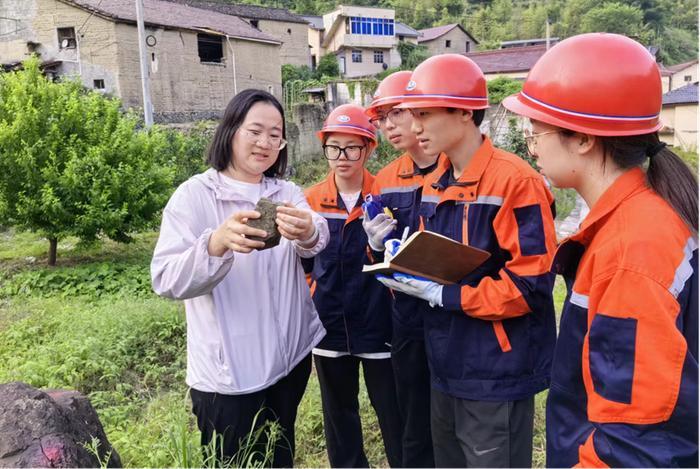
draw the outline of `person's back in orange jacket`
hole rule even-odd
[[[561,244],[555,256],[552,270],[565,276],[568,292],[561,318],[547,406],[547,465],[551,467],[698,467],[698,187],[696,177],[684,163],[660,141],[661,80],[656,62],[643,46],[624,36],[597,33],[574,36],[554,46],[533,67],[520,93],[504,100],[506,108],[530,118],[533,131],[527,136],[529,149],[542,171],[556,187],[575,188],[591,208],[579,231]]]

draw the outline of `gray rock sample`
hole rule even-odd
[[[99,441],[98,452],[102,461],[107,460],[107,467],[122,467],[118,453],[111,447],[96,412],[86,397],[76,391],[60,390],[42,391],[20,382],[0,384],[0,467],[101,467],[101,463],[94,454],[84,447],[85,443],[90,444],[94,436]]]
[[[266,245],[258,250],[268,249],[278,245],[281,239],[281,235],[275,221],[277,212],[276,208],[284,204],[262,197],[256,205],[255,210],[261,213],[261,217],[257,219],[250,219],[246,222],[248,226],[266,231],[267,235],[265,238],[250,236],[247,238],[254,240],[263,241]]]

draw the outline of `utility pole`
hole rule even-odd
[[[547,15],[546,22],[546,50],[549,50],[550,46],[550,23],[549,18]]]
[[[153,110],[151,101],[149,80],[148,73],[147,54],[146,49],[143,4],[143,0],[135,0],[136,6],[136,10],[138,37],[140,61],[143,100],[144,114],[144,118],[146,127],[150,127],[153,123]]]

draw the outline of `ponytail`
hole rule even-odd
[[[638,166],[643,166],[649,157],[649,165],[646,173],[649,186],[670,205],[683,220],[696,237],[698,232],[698,182],[695,175],[684,161],[659,140],[657,132],[645,135],[601,137],[604,149],[605,158],[610,157],[616,165],[622,169],[627,169]]]
[[[650,160],[647,172],[647,179],[650,187],[671,205],[697,237],[698,230],[698,182],[695,175],[684,161],[672,151],[665,146],[655,154],[650,156]]]

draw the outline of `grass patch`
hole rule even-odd
[[[677,147],[672,147],[671,150],[684,160],[692,170],[694,174],[698,174],[698,151],[686,151],[681,148]]]

